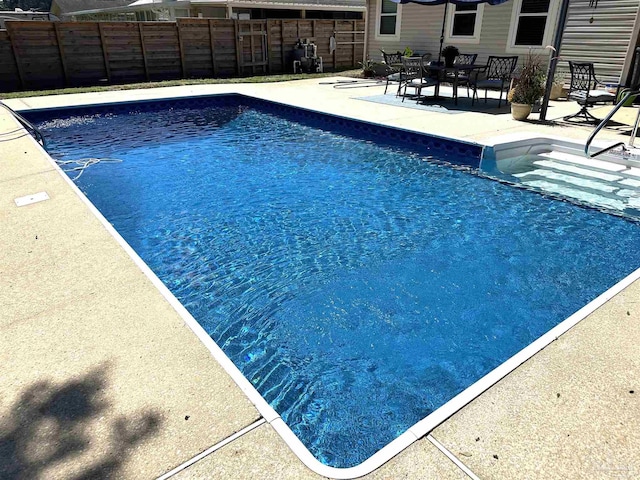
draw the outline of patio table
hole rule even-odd
[[[433,96],[428,98],[440,99],[449,97],[441,97],[439,94],[441,83],[453,79],[452,85],[453,89],[453,96],[455,104],[457,105],[458,99],[458,94],[457,90],[458,84],[458,79],[461,72],[467,73],[469,76],[473,70],[485,68],[485,65],[471,65],[463,64],[461,65],[454,65],[449,67],[444,65],[426,65],[425,68],[427,74],[433,74],[437,75],[437,83],[435,87],[435,91]],[[447,76],[448,73],[454,74],[450,76]]]

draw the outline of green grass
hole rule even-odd
[[[150,82],[116,85],[107,85],[84,87],[65,88],[59,89],[23,91],[7,93],[0,93],[0,99],[8,99],[41,96],[71,94],[92,92],[115,91],[152,88],[189,85],[222,84],[255,83],[265,83],[290,81],[314,78],[319,78],[338,75],[342,76],[355,77],[361,76],[361,70],[351,70],[347,71],[316,74],[290,74],[221,79],[217,78],[201,79],[187,79]]]

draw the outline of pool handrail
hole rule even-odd
[[[585,145],[584,152],[587,157],[592,158],[609,151],[617,147],[622,146],[624,151],[626,151],[625,142],[619,142],[613,145],[609,146],[594,153],[593,154],[589,153],[590,146],[594,138],[602,129],[619,109],[632,97],[640,95],[640,89],[635,89],[631,90],[628,90],[624,96],[615,106],[611,111],[598,125],[590,135]],[[640,118],[640,111],[639,109],[633,128],[633,130],[630,141],[630,146],[632,146],[636,135]]]
[[[46,148],[46,141],[41,131],[25,118],[3,102],[0,102],[0,106],[1,104],[26,130],[32,134],[38,143],[40,143],[43,148]]]

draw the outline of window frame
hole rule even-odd
[[[176,19],[179,18],[191,18],[191,12],[190,8],[186,7],[173,7],[173,14]],[[182,11],[182,13],[186,13],[186,15],[179,15],[178,11]]]
[[[376,40],[380,40],[382,41],[387,40],[400,41],[401,12],[402,14],[402,4],[398,3],[396,13],[395,12],[396,17],[395,32],[394,34],[381,34],[380,31],[381,17],[383,16],[382,11],[383,0],[376,0],[375,15],[375,34],[374,36]],[[389,14],[385,14],[385,16],[392,16]]]
[[[456,4],[449,4],[449,10],[447,13],[447,21],[445,31],[445,41],[452,43],[467,44],[479,44],[480,42],[481,30],[485,4],[482,3],[477,5],[477,9],[475,11],[476,17],[474,27],[474,32],[473,36],[454,36],[453,34],[454,18],[456,13],[465,14],[462,12],[456,12]]]
[[[523,0],[513,0],[512,12],[506,49],[507,53],[525,54],[531,52],[537,54],[541,54],[547,51],[545,47],[551,43],[557,20],[559,0],[550,0],[542,43],[540,46],[528,46],[516,45],[517,29],[519,21]],[[535,14],[522,14],[522,16],[541,16],[537,13]]]

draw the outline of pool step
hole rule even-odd
[[[622,162],[617,158],[615,163],[606,159],[591,159],[577,153],[553,150],[524,156],[516,163],[511,165],[513,172],[508,172],[521,183],[531,189],[560,196],[600,208],[608,209],[635,216],[640,218],[640,166],[636,161]]]

